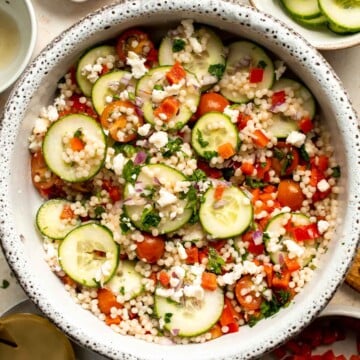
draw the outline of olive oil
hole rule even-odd
[[[0,72],[12,64],[15,59],[20,47],[20,33],[17,25],[14,19],[8,14],[1,9],[0,10]]]

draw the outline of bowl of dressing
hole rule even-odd
[[[37,28],[34,10],[30,0],[5,0],[0,2],[0,89],[0,93],[13,84],[20,75],[30,60],[32,54],[36,43]]]

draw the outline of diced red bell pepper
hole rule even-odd
[[[179,62],[176,62],[166,74],[165,73],[166,78],[170,84],[176,84],[186,77],[186,72],[182,66]]]
[[[232,333],[240,331],[239,330],[239,326],[237,322],[233,322],[235,323],[231,323],[227,325],[229,329],[228,333]]]
[[[198,161],[197,163],[197,167],[201,170],[204,171],[207,176],[212,178],[217,179],[221,178],[223,175],[221,170],[214,168],[210,167],[206,162],[202,161]]]
[[[262,68],[253,68],[250,70],[249,79],[250,83],[257,83],[262,82],[264,73],[264,69]]]
[[[251,120],[251,116],[244,113],[239,113],[237,121],[237,126],[238,130],[241,130],[245,128],[247,124],[248,121]]]
[[[291,229],[291,232],[293,236],[296,241],[301,241],[312,240],[318,238],[320,235],[317,228],[317,224],[316,223],[312,223],[312,224],[295,227]]]
[[[291,274],[289,271],[285,270],[284,270],[280,273],[275,273],[272,280],[272,287],[278,289],[284,289],[284,290],[288,289],[291,276]]]
[[[185,249],[187,255],[186,262],[186,263],[191,265],[199,262],[199,252],[197,247],[195,246],[193,246],[190,248]]]
[[[285,257],[284,261],[285,263],[285,265],[288,271],[291,273],[300,269],[301,267],[297,259],[290,259],[289,257]]]
[[[318,169],[324,172],[328,169],[329,164],[329,160],[328,156],[323,155],[319,155],[321,156],[318,156],[318,163],[317,165]]]
[[[311,131],[314,127],[314,126],[311,119],[308,117],[303,117],[299,122],[299,128],[302,132],[306,134]]]
[[[239,319],[239,315],[235,310],[229,298],[225,297],[224,303],[224,307],[220,318],[220,322],[221,326],[227,326],[232,323],[237,322],[235,321]]]
[[[273,93],[271,100],[272,104],[272,106],[277,106],[283,104],[285,101],[286,95],[284,90]]]

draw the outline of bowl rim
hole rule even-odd
[[[229,18],[232,11],[240,10],[249,16],[249,14],[257,20],[266,18],[270,20],[276,29],[285,28],[289,36],[295,36],[298,45],[304,47],[324,65],[319,71],[323,76],[328,75],[336,86],[336,90],[343,94],[344,98],[341,108],[347,108],[356,121],[357,116],[339,79],[325,59],[304,39],[280,21],[249,6],[243,5],[230,0],[205,0],[197,6],[204,10],[204,4],[210,5],[226,6]],[[328,279],[329,288],[316,291],[322,295],[316,306],[308,304],[301,314],[296,314],[296,320],[300,320],[300,315],[306,316],[306,320],[294,326],[287,320],[286,334],[282,325],[281,341],[272,334],[267,337],[266,351],[261,344],[249,353],[249,347],[240,352],[236,350],[226,355],[220,354],[216,359],[230,359],[247,358],[260,355],[275,348],[279,343],[301,331],[325,306],[340,285],[342,280],[332,281]],[[3,123],[10,124],[11,112],[10,105],[24,88],[27,89],[26,80],[32,77],[33,70],[40,66],[40,62],[44,60],[48,51],[65,43],[67,36],[76,30],[80,30],[86,21],[97,19],[105,13],[110,16],[110,12],[115,13],[114,9],[120,9],[124,7],[134,5],[135,1],[125,0],[119,3],[108,5],[90,14],[66,30],[57,37],[42,51],[23,75],[11,94],[5,109]],[[11,233],[13,220],[6,217],[7,211],[0,212],[0,229],[3,236],[1,244],[10,266],[18,277],[20,284],[28,295],[47,316],[51,318],[53,309],[49,308],[50,303],[46,299],[47,294],[42,294],[45,298],[39,298],[39,294],[35,294],[35,290],[28,286],[27,281],[31,281],[24,277],[26,272],[17,261],[15,252],[12,241],[19,241],[18,237]],[[127,359],[143,359],[147,358],[134,355],[122,349],[106,348],[103,338],[100,343],[93,343],[93,339],[88,334],[80,333],[74,334],[73,322],[64,319],[60,322],[58,318],[51,320],[73,339],[104,355],[109,356],[120,355]],[[192,16],[200,12],[199,8],[193,8],[193,1],[188,0],[160,3],[156,0],[147,0],[146,4],[150,8],[155,6],[156,11],[168,12],[168,3],[173,3],[172,11],[181,10],[182,18],[191,17],[184,10],[193,11]],[[337,265],[336,269],[343,277],[350,265],[349,256],[354,256],[359,237],[359,231],[356,231],[357,238],[351,244],[347,245],[349,251],[345,254],[344,248],[341,253],[342,259],[346,257],[347,262]],[[4,182],[0,182],[0,203],[2,202],[5,209],[10,210],[11,206],[9,202],[7,193],[10,177],[9,175]],[[0,161],[10,173],[9,165],[10,161],[9,150]],[[6,126],[2,126],[0,133],[0,146],[12,140],[5,140],[4,134]],[[360,183],[360,171],[354,175],[355,180],[350,181],[352,189],[355,182]],[[354,211],[349,214],[348,223],[355,224]],[[359,204],[359,199],[347,205],[355,208]],[[110,25],[111,21],[107,18],[101,26]],[[351,140],[355,143],[355,134],[350,133]],[[141,10],[137,18],[148,12]],[[208,354],[207,358],[215,359],[213,354]],[[118,26],[121,22],[118,15],[116,19]],[[19,120],[23,119],[23,113],[20,112]],[[355,128],[354,133],[359,134],[359,129]],[[301,55],[296,55],[298,63]],[[37,79],[35,83],[40,83],[41,79]],[[360,149],[355,149],[360,156]],[[47,76],[42,73],[38,77]],[[99,24],[98,31],[102,29]],[[22,105],[26,108],[26,102]]]
[[[17,69],[8,79],[8,80],[0,84],[0,93],[4,92],[7,89],[17,80],[24,70],[28,64],[31,58],[34,51],[37,39],[37,22],[34,8],[31,0],[22,0],[25,7],[29,16],[31,27],[30,26],[31,37],[27,47],[26,53]]]
[[[335,41],[314,42],[309,39],[308,40],[313,46],[319,50],[327,51],[344,49],[354,47],[360,44],[360,33],[347,34]],[[259,0],[248,0],[251,5],[258,10],[267,13],[267,1]],[[297,23],[289,16],[288,17],[289,22],[282,19],[278,19],[281,21],[286,22],[287,26],[291,27],[293,23],[301,27],[301,25]],[[304,27],[304,29],[311,30],[311,28]],[[300,35],[304,37],[304,36],[297,31]]]

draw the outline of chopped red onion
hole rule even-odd
[[[142,98],[137,96],[136,98],[135,96],[135,102],[136,106],[142,106],[144,102]]]
[[[135,165],[139,165],[145,162],[147,156],[146,152],[142,151],[139,151],[136,155],[135,160],[134,158],[134,163]]]
[[[174,336],[177,336],[178,335],[180,330],[178,329],[172,329],[171,331]]]
[[[284,263],[284,257],[282,253],[279,253],[278,260],[280,265],[283,265]]]
[[[161,185],[160,180],[156,177],[154,177],[153,180],[156,185]]]
[[[252,238],[253,236],[253,240],[255,245],[259,245],[263,243],[263,233],[259,230],[258,230],[254,232]]]
[[[135,111],[138,116],[142,117],[143,116],[143,112],[140,108],[136,107],[135,106]]]

